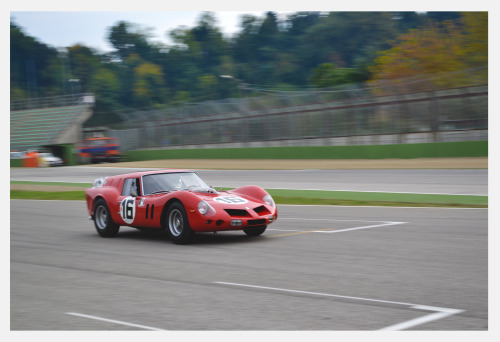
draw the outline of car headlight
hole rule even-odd
[[[198,211],[203,215],[209,217],[215,215],[215,211],[206,201],[202,200],[198,203]]]
[[[266,194],[263,198],[264,203],[265,203],[273,207],[276,207],[275,203],[272,197],[270,196],[272,195]]]
[[[102,186],[106,183],[106,179],[105,177],[103,178],[99,178],[95,180],[93,186],[94,188],[98,188]]]

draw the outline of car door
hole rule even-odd
[[[126,178],[124,182],[122,193],[119,200],[120,204],[119,208],[121,217],[127,225],[135,227],[159,228],[159,219],[161,212],[159,209],[158,204],[151,196],[145,196],[141,193],[140,178]]]
[[[136,226],[140,227],[142,223],[140,210],[137,210],[140,208],[139,204],[141,200],[139,192],[140,187],[138,186],[139,182],[139,178],[125,178],[124,181],[121,196],[118,197],[119,207],[119,214],[125,225]]]

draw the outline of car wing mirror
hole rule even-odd
[[[137,191],[135,190],[131,190],[130,193],[131,196],[134,197],[138,197]]]

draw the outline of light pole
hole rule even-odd
[[[65,68],[66,68],[65,64],[67,64],[67,60],[68,56],[67,57],[68,52],[66,48],[64,47],[60,47],[62,48],[58,48],[58,57],[60,58],[61,64],[61,71],[62,83],[62,87],[63,95],[66,95],[66,83]]]
[[[76,84],[77,96],[81,92],[80,85],[80,79],[69,79],[68,81],[70,85],[71,97],[71,101],[74,101],[74,91],[75,89],[74,84]]]
[[[240,97],[242,97],[242,95],[247,95],[247,84],[242,80],[235,77],[231,75],[223,74],[225,75],[219,75],[220,78],[233,80],[238,83],[238,87],[240,90]]]
[[[249,101],[247,91],[247,84],[243,81],[231,75],[219,75],[219,77],[236,81],[240,90],[240,108],[242,115],[241,119],[241,123],[242,123],[240,127],[242,131],[240,141],[245,144],[250,141],[250,126],[249,128],[250,122],[248,117],[248,112],[244,104],[246,101],[246,105],[249,106]],[[247,96],[244,100],[242,95]]]

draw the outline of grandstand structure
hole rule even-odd
[[[95,97],[91,94],[76,94],[74,95],[33,99],[25,101],[11,101],[10,118],[10,151],[43,150],[49,151],[65,160],[70,164],[74,164],[73,149],[74,144],[81,140],[83,124],[92,114]]]

